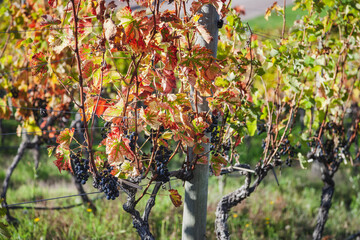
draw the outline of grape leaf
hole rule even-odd
[[[227,164],[228,163],[224,157],[220,154],[216,154],[218,153],[211,155],[211,163],[214,173],[215,176],[219,176],[220,175],[222,166]]]
[[[195,25],[196,29],[207,44],[209,44],[213,39],[213,38],[210,34],[205,27],[197,22],[195,22]]]
[[[182,203],[181,198],[182,198],[180,194],[179,194],[177,190],[173,189],[169,189],[170,194],[170,198],[175,207],[177,207],[181,206]]]
[[[48,146],[47,149],[48,153],[48,157],[51,157],[54,149],[55,149],[55,146]]]
[[[48,4],[53,8],[56,8],[58,3],[58,0],[48,0]]]
[[[111,121],[118,116],[122,116],[124,105],[124,103],[122,99],[120,99],[116,104],[112,106],[107,108],[103,113],[102,117],[103,117],[105,121]]]
[[[48,70],[48,65],[45,54],[41,52],[34,54],[31,59],[31,63],[32,73],[33,75],[42,74],[46,73]]]
[[[75,129],[74,128],[70,129],[66,128],[65,130],[61,131],[56,140],[56,141],[62,148],[69,149],[70,147],[71,142],[73,138]]]
[[[61,174],[62,169],[67,171],[72,169],[71,168],[70,159],[66,156],[69,156],[70,152],[68,149],[65,149],[63,148],[59,145],[56,150],[56,154],[55,155],[56,159],[54,162],[55,166],[57,166]]]
[[[42,15],[43,20],[44,21],[40,22],[40,26],[43,27],[50,25],[57,25],[61,24],[61,20],[50,15],[45,14],[47,15]]]
[[[193,152],[196,154],[200,154],[204,151],[204,147],[200,144],[197,143],[193,149]]]
[[[134,154],[131,149],[129,143],[130,145],[130,140],[122,137],[119,128],[113,128],[111,132],[104,141],[104,142],[106,146],[106,154],[108,154],[108,160],[110,164],[115,163],[121,163],[125,161],[125,157],[130,160],[134,160]]]

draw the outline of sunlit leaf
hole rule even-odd
[[[178,192],[177,190],[173,189],[169,189],[170,194],[170,198],[175,207],[177,207],[181,206],[182,203],[181,196]]]

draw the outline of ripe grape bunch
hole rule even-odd
[[[111,131],[111,122],[105,122],[104,127],[101,128],[101,135],[103,139],[107,138],[108,133]]]
[[[212,122],[210,126],[206,130],[207,132],[211,132],[211,139],[210,152],[211,150],[213,155],[215,153],[214,151],[216,147],[214,146],[217,145],[218,145],[220,140],[218,126],[218,122],[219,116],[214,114],[211,115],[212,121]]]
[[[125,137],[129,139],[130,141],[129,145],[132,151],[134,152],[135,150],[135,144],[136,146],[135,139],[135,132],[131,132],[128,134],[126,130],[125,135],[126,133]]]
[[[95,179],[93,183],[93,186],[98,189],[106,195],[107,200],[115,200],[118,196],[119,198],[119,192],[117,184],[118,180],[118,178],[112,175],[111,172],[114,169],[109,164],[103,171],[99,173],[99,174]]]
[[[76,177],[77,181],[81,182],[81,184],[85,184],[87,181],[89,177],[89,160],[87,159],[82,159],[78,156],[80,155],[72,154],[70,156],[71,160],[74,164],[73,165],[73,170],[74,174]]]
[[[172,153],[172,151],[164,146],[161,145],[157,151],[155,156],[156,166],[156,173],[157,175],[156,180],[165,183],[169,181],[170,179],[170,174],[166,165]]]

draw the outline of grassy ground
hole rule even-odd
[[[248,22],[250,26],[253,30],[258,30],[267,31],[271,30],[272,33],[275,28],[275,30],[277,29],[280,34],[283,23],[283,17],[278,15],[273,11],[270,17],[269,17],[267,21],[263,16],[259,16],[250,20],[244,22]],[[294,21],[299,19],[306,13],[299,9],[292,11],[293,6],[292,5],[285,7],[286,21],[286,26],[288,27],[292,26]]]

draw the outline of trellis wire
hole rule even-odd
[[[69,195],[57,197],[36,200],[23,202],[11,204],[8,204],[4,206],[2,206],[6,208],[9,207],[9,208],[26,204],[30,204],[34,203],[45,202],[54,200],[70,198],[75,197],[87,195],[98,194],[104,193],[100,191],[96,191],[96,192],[85,193],[79,194]],[[170,181],[181,180],[176,178],[174,179],[170,179]],[[138,186],[143,187],[147,186],[147,184],[143,184]],[[157,183],[158,182],[154,182],[150,184],[152,185]],[[31,208],[33,207],[28,207]]]
[[[50,28],[36,29],[25,30],[11,31],[1,31],[0,34],[20,33],[33,32],[41,32],[51,30],[55,30],[72,29],[76,27],[64,27],[60,28],[52,27],[48,27]],[[96,25],[94,26],[85,26],[79,27],[78,25],[78,29],[91,28],[99,28],[103,26],[99,25]]]
[[[6,107],[19,109],[30,110],[39,110],[39,111],[44,108],[25,107],[10,106],[2,105],[0,103],[0,107]],[[47,111],[52,112],[76,114],[81,114],[81,115],[83,114],[77,111],[68,111],[54,110],[50,110],[46,109]],[[135,117],[120,116],[108,115],[102,115],[100,116],[106,117],[110,117],[128,119],[135,119]],[[109,105],[99,105],[96,107],[102,107],[115,108],[116,110],[116,107]],[[94,115],[91,113],[85,113],[85,115],[90,116]],[[137,102],[143,101],[145,100],[140,100]],[[95,95],[95,97],[97,96],[99,95]],[[92,106],[91,108],[93,108]],[[139,119],[138,117],[137,119]]]
[[[63,196],[51,198],[35,200],[31,201],[22,202],[13,204],[9,204],[3,207],[9,207],[22,205],[27,204],[43,202],[54,200],[69,198],[80,196],[95,194],[102,193],[99,191],[95,192],[94,192],[78,194]]]
[[[67,57],[53,61],[49,63],[44,63],[40,64],[30,67],[26,67],[11,71],[7,72],[0,72],[1,75],[5,76],[5,74],[13,73],[21,71],[30,71],[31,69],[43,66],[50,64],[62,62],[69,59],[73,59],[76,57],[74,56],[70,57]]]
[[[80,206],[85,205],[85,203],[77,203],[79,204],[74,204],[65,206],[49,207],[42,207],[24,206],[12,206],[8,205],[6,206],[7,208],[16,210],[17,209],[26,209],[43,210],[64,210],[69,209]],[[93,202],[100,199],[105,198],[105,195],[102,195],[92,199],[90,200]]]

